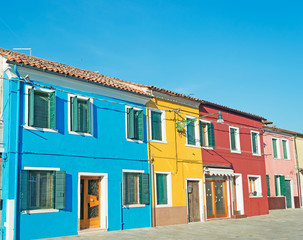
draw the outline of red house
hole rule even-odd
[[[220,105],[208,102],[203,102],[200,106],[200,135],[202,150],[202,157],[204,169],[205,181],[206,213],[205,215],[207,219],[217,218],[240,217],[268,214],[267,186],[263,143],[262,124],[263,117],[233,109]],[[217,121],[219,114],[214,114],[220,112],[224,122]],[[214,115],[206,116],[213,113]]]

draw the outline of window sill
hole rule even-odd
[[[23,214],[33,214],[42,213],[46,213],[59,212],[59,210],[57,209],[39,209],[35,210],[30,210],[22,211]]]
[[[156,208],[163,208],[168,207],[172,207],[172,204],[162,204],[158,205],[157,203]]]
[[[273,158],[276,160],[281,160],[281,158]]]
[[[261,154],[259,153],[252,153],[253,156],[261,156]]]
[[[69,134],[77,135],[82,136],[88,136],[92,137],[93,135],[91,133],[77,132],[73,131],[69,131]]]
[[[132,139],[126,138],[128,142],[129,141],[130,142],[143,143],[143,140]]]
[[[130,204],[128,205],[123,205],[123,208],[135,208],[144,207],[147,205],[143,204]]]
[[[290,161],[292,159],[285,159],[284,157],[284,160]]]
[[[215,148],[207,146],[202,146],[201,148],[205,149],[212,150]]]
[[[25,125],[24,124],[23,128],[28,130],[32,130],[45,132],[49,132],[58,133],[58,130],[56,129],[43,128],[37,127],[33,127]]]
[[[199,148],[203,148],[199,145],[195,145],[185,144],[186,147],[190,147]]]
[[[257,195],[259,196],[248,196],[251,198],[263,198],[263,196],[261,195]]]
[[[235,153],[240,154],[242,153],[241,150],[231,150],[231,153]]]
[[[154,143],[160,143],[167,144],[167,141],[153,140],[149,140],[149,142]]]

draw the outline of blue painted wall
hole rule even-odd
[[[66,92],[56,91],[56,122],[58,133],[29,130],[24,128],[24,110],[25,106],[24,83],[9,81],[4,81],[4,146],[6,159],[3,163],[3,188],[4,210],[6,209],[6,199],[19,199],[19,183],[17,187],[16,175],[24,166],[37,167],[55,167],[66,172],[66,208],[57,212],[49,213],[24,214],[19,211],[18,202],[16,200],[16,227],[17,239],[33,239],[77,234],[78,208],[78,172],[108,173],[108,231],[115,230],[126,229],[151,226],[151,205],[135,208],[121,208],[121,199],[122,169],[142,170],[149,173],[149,168],[147,152],[146,135],[143,143],[127,141],[125,130],[125,106],[93,99],[93,136],[84,136],[69,134],[68,129],[68,96]],[[127,104],[141,106],[144,111],[144,124],[146,123],[144,106],[139,104],[68,89],[63,89],[73,93],[93,97],[110,100]],[[5,233],[5,228],[3,224],[7,217],[3,210],[1,230]],[[60,86],[53,86],[59,89]],[[17,140],[19,137],[19,145]]]

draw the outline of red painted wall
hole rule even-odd
[[[234,172],[242,174],[243,195],[244,205],[244,213],[248,216],[260,215],[269,213],[268,209],[267,188],[263,142],[263,137],[261,129],[262,125],[261,121],[219,109],[200,104],[200,116],[221,111],[224,120],[224,124],[216,123],[218,115],[204,118],[202,119],[209,120],[214,123],[215,145],[214,150],[202,148],[202,158],[203,164],[221,165],[230,166],[234,169]],[[250,198],[249,194],[248,175],[261,175],[262,193],[263,197],[257,198]],[[232,153],[230,150],[229,127],[230,126],[238,127],[240,134],[240,145],[241,153]],[[252,155],[251,130],[260,132],[260,136],[261,156],[256,156]]]

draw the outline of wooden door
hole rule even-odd
[[[81,177],[80,182],[81,199],[80,208],[80,229],[95,228],[99,228],[100,226],[100,186],[101,178],[99,177]]]
[[[200,209],[199,190],[199,182],[197,181],[188,181],[187,184],[188,203],[188,222],[200,222]]]

